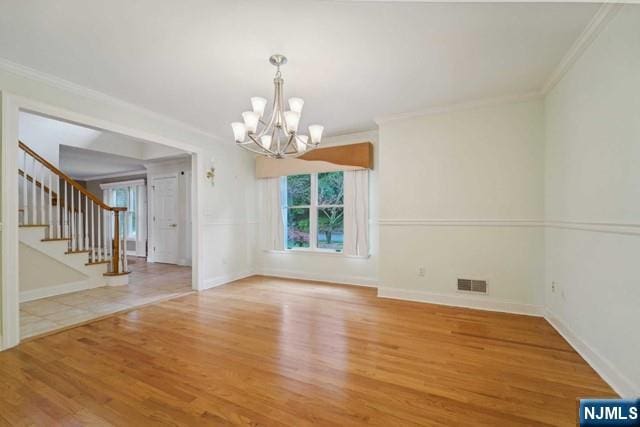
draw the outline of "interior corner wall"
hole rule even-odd
[[[379,296],[532,314],[542,314],[544,273],[543,264],[544,234],[542,226],[543,213],[544,127],[542,98],[525,101],[390,121],[380,125],[380,281]],[[457,278],[484,280],[488,281],[488,295],[477,295],[457,291]]]
[[[640,396],[640,246],[640,6],[626,5],[619,10],[546,98],[546,218],[551,226],[546,228],[546,308],[548,315],[605,379],[622,395]]]
[[[349,257],[333,254],[306,253],[287,251],[264,251],[259,241],[256,242],[255,256],[257,273],[282,277],[296,278],[376,287],[378,283],[378,229],[377,225],[378,211],[378,168],[379,164],[378,131],[368,131],[327,138],[323,139],[323,147],[365,142],[372,142],[374,146],[374,168],[370,171],[369,180],[370,208],[370,256],[366,258]],[[259,219],[265,216],[258,214]]]

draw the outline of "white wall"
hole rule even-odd
[[[328,254],[306,253],[287,251],[278,252],[272,251],[268,252],[256,245],[256,271],[265,274],[284,277],[303,278],[308,279],[369,286],[376,286],[378,282],[377,276],[378,242],[377,214],[378,206],[377,200],[378,188],[378,135],[376,131],[363,132],[323,139],[322,146],[331,146],[349,144],[368,141],[374,143],[374,168],[370,173],[369,181],[370,191],[370,219],[372,224],[370,232],[370,238],[371,256],[367,258],[348,257],[342,254]]]
[[[543,302],[543,230],[540,223],[543,217],[543,200],[544,136],[542,99],[525,101],[392,121],[380,124],[380,295],[527,313],[540,313]],[[489,295],[471,296],[457,292],[457,277],[489,281]],[[419,275],[419,268],[424,268],[424,276]]]
[[[630,396],[640,394],[640,230],[640,7],[628,5],[622,8],[546,98],[546,218],[556,226],[546,229],[546,309],[572,339],[574,345],[582,346],[583,353],[617,391]],[[556,281],[556,291],[552,292],[551,283]]]

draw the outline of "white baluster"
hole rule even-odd
[[[95,204],[92,200],[91,207],[91,237],[90,241],[91,247],[91,260],[92,262],[96,262],[96,252],[95,254],[96,249],[95,232],[96,220],[94,212],[94,206]]]
[[[88,198],[86,194],[85,196],[85,206],[84,213],[83,218],[84,216],[84,223],[85,227],[84,230],[83,249],[87,251],[88,241],[87,243],[88,237],[88,226],[89,222],[88,213],[89,213],[88,206]]]
[[[23,198],[22,202],[23,212],[23,224],[27,225],[29,223],[28,200],[28,191],[27,168],[27,155],[26,151],[23,151],[24,155],[23,170]]]
[[[104,227],[104,223],[103,219],[102,208],[98,206],[98,223],[97,236],[98,234],[97,240],[98,246],[97,244],[98,256],[98,261],[104,261],[104,254],[102,251],[102,227]]]
[[[52,173],[53,172],[49,171],[48,176],[48,212],[49,234],[49,238],[54,238],[54,228],[55,226],[53,222],[52,209],[53,192],[52,181]]]
[[[127,264],[128,264],[127,255],[127,240],[126,235],[127,237],[128,223],[128,211],[127,211],[123,213],[124,222],[124,226],[122,252],[123,259],[122,268],[122,272],[124,272],[128,271]]]
[[[57,231],[56,236],[59,239],[63,238],[63,231],[61,223],[62,223],[62,212],[61,208],[62,204],[61,192],[60,177],[56,175],[57,199],[57,208],[56,210],[57,214],[56,223],[56,227]]]
[[[32,186],[31,185],[32,193],[32,205],[31,209],[32,215],[32,224],[37,224],[37,216],[36,193],[36,172],[35,174],[36,168],[36,160],[32,156],[32,168],[31,172]]]
[[[39,163],[40,167],[40,215],[42,224],[47,224],[45,217],[45,206],[44,202],[45,200],[44,196],[45,192],[45,171],[46,169],[43,164]]]

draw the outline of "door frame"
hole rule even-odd
[[[196,178],[204,175],[203,149],[197,146],[159,134],[125,126],[95,116],[83,114],[31,99],[5,91],[0,91],[1,105],[0,109],[1,149],[1,217],[0,229],[2,233],[1,244],[1,274],[0,292],[2,308],[0,351],[15,346],[20,343],[19,314],[19,280],[18,273],[19,267],[18,252],[19,248],[18,217],[18,155],[19,115],[21,111],[29,112],[80,125],[121,134],[131,137],[172,147],[190,153],[192,171],[191,218],[193,226],[191,231],[192,253],[192,289],[197,290],[204,289],[204,281],[200,267],[203,263],[203,244],[197,231],[203,220],[203,213],[198,204],[203,184]]]
[[[176,173],[168,173],[166,174],[161,174],[148,176],[147,198],[148,202],[148,207],[147,212],[148,216],[147,220],[149,225],[148,230],[149,231],[148,235],[149,249],[156,246],[156,236],[155,221],[151,220],[155,213],[155,207],[154,186],[153,181],[158,179],[175,178],[176,186],[176,203],[179,203],[178,197],[179,191],[179,175]],[[151,262],[162,262],[155,259],[155,252],[151,257],[152,250],[148,250],[147,259]],[[177,226],[176,230],[179,236],[180,235],[182,227],[181,221],[177,218],[176,219]],[[179,258],[177,256],[174,264],[178,265]],[[176,209],[176,216],[179,217],[178,209]]]

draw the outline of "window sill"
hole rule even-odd
[[[266,253],[286,255],[316,255],[334,257],[343,258],[366,259],[370,258],[370,255],[361,256],[353,255],[348,255],[341,252],[324,251],[318,250],[296,249],[292,249],[290,250],[262,250]]]

